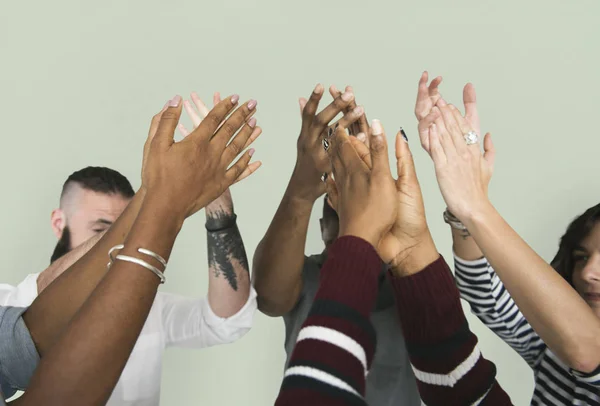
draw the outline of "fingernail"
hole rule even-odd
[[[372,121],[372,134],[375,135],[379,135],[383,134],[383,129],[381,124],[379,120],[375,119],[373,120]]]
[[[235,104],[239,101],[239,95],[236,94],[231,97],[231,101],[234,105]]]
[[[169,106],[172,107],[178,107],[180,102],[181,102],[181,96],[177,95],[174,98],[169,101]]]
[[[249,156],[252,157],[254,155],[255,151],[254,147],[253,149],[252,147],[248,152]]]
[[[351,92],[344,92],[341,97],[342,100],[345,101],[350,101],[352,99],[353,95]]]
[[[317,84],[314,89],[313,92],[316,94],[321,94],[323,91],[323,86],[321,84]]]
[[[257,105],[257,101],[253,99],[252,99],[248,102],[247,106],[249,110],[253,110],[256,106]]]
[[[405,132],[402,127],[400,127],[400,131],[405,141],[408,142],[408,138]]]
[[[255,127],[257,121],[256,118],[252,117],[248,122],[247,125],[253,128]]]
[[[366,140],[366,134],[361,132],[362,133],[357,134],[357,139],[362,142],[365,142]]]
[[[358,106],[354,109],[354,113],[357,115],[360,115],[364,114],[364,110],[363,106]]]

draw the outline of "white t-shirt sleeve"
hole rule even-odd
[[[15,286],[4,284],[0,284],[0,305],[4,306],[23,307],[28,307],[38,295],[37,280],[40,273],[28,275],[19,285]]]
[[[160,293],[158,298],[161,302],[163,332],[165,337],[165,345],[184,348],[203,348],[218,345],[231,343],[239,339],[247,333],[252,326],[254,315],[257,309],[256,291],[250,285],[250,292],[247,302],[236,314],[227,318],[218,317],[211,309],[207,298],[193,299],[171,294]]]

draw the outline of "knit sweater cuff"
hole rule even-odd
[[[408,277],[400,278],[391,275],[391,281],[394,288],[399,316],[407,343],[416,342],[424,344],[432,344],[448,338],[454,335],[456,331],[465,325],[466,319],[460,301],[460,296],[451,272],[442,255],[438,259],[421,271]]]
[[[321,287],[318,294],[321,299],[332,300],[345,304],[359,311],[363,316],[368,317],[373,309],[378,292],[378,277],[381,273],[383,264],[378,254],[372,245],[363,239],[352,236],[344,236],[336,240],[329,249],[327,259],[321,271]]]

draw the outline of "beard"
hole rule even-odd
[[[68,253],[71,249],[71,240],[70,231],[67,225],[64,227],[62,235],[57,244],[51,257],[51,263],[55,262],[58,259]]]

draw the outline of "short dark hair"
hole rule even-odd
[[[132,186],[126,177],[117,171],[106,167],[95,167],[89,166],[73,173],[68,177],[63,186],[61,197],[72,183],[75,183],[82,187],[83,189],[105,194],[117,194],[127,198],[132,198],[135,193]]]
[[[572,286],[572,276],[574,267],[573,252],[589,234],[600,219],[600,204],[598,204],[588,209],[584,213],[573,220],[568,227],[565,233],[560,240],[559,249],[551,264],[554,269]]]
[[[337,213],[331,206],[328,201],[328,196],[326,195],[324,199],[323,210],[322,218],[326,221],[332,221],[339,222],[339,218]]]

